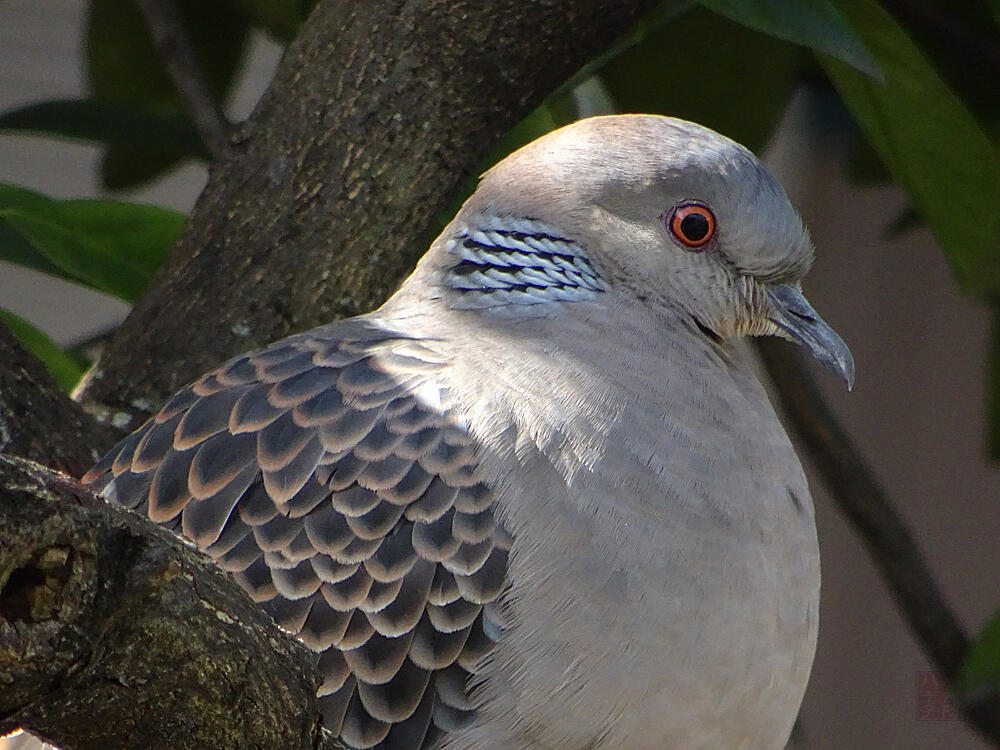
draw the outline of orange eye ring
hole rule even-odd
[[[668,229],[675,240],[685,247],[695,249],[703,247],[714,237],[716,229],[716,220],[713,212],[706,206],[700,203],[688,202],[675,207],[666,223]]]

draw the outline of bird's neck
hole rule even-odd
[[[608,290],[607,284],[595,268],[583,247],[558,229],[534,219],[476,214],[474,220],[454,222],[442,237],[440,251],[444,256],[440,283],[451,293],[451,306],[461,309],[481,309],[505,305],[523,306],[591,300]]]

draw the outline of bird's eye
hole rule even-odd
[[[676,206],[670,214],[666,223],[668,230],[679,243],[688,248],[695,249],[702,247],[711,240],[715,233],[716,227],[716,221],[713,212],[704,204],[689,202]]]

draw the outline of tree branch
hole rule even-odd
[[[781,404],[790,424],[840,509],[864,542],[882,574],[905,620],[931,662],[953,687],[969,645],[968,639],[939,589],[932,573],[924,562],[911,534],[896,511],[893,502],[878,483],[872,471],[824,400],[800,352],[792,344],[773,338],[762,338],[757,342],[765,365],[776,386]],[[963,704],[962,709],[971,725],[1000,746],[1000,695],[994,693],[973,704]]]
[[[25,350],[9,330],[0,322],[0,453],[33,459],[74,476],[81,475],[122,436],[120,430],[97,421],[71,400],[38,360]]]
[[[655,0],[497,0],[488,4],[472,0],[323,0],[285,54],[274,81],[226,157],[217,163],[174,253],[108,347],[80,397],[106,410],[138,412],[132,403],[144,398],[151,409],[187,382],[225,358],[305,328],[369,310],[382,302],[414,265],[438,229],[443,214],[498,138],[537,106],[545,96],[632,26],[643,12],[661,4]]]
[[[322,730],[314,694],[318,685],[317,654],[278,628],[231,578],[193,548],[141,516],[98,499],[76,482],[23,459],[0,456],[0,685],[0,736],[21,726],[67,750],[144,747],[150,750],[175,750],[179,747],[294,748],[304,750],[343,748]]]
[[[181,18],[174,0],[135,0],[143,15],[161,60],[172,82],[198,133],[214,160],[222,159],[228,146],[231,126],[211,91]]]

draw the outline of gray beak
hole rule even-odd
[[[853,387],[855,376],[855,364],[850,350],[838,334],[822,319],[805,298],[800,291],[789,285],[782,284],[771,287],[768,292],[772,305],[772,313],[770,319],[786,333],[789,338],[806,347],[821,364],[844,379],[849,391]]]

